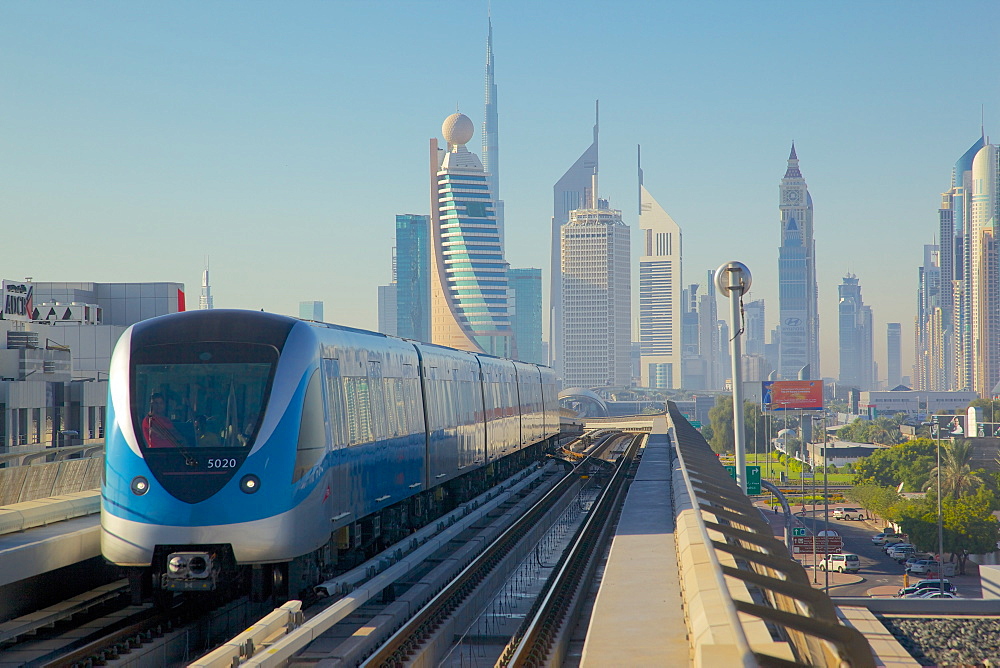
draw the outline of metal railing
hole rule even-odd
[[[677,540],[682,582],[694,588],[684,571],[692,556],[681,557],[682,543],[692,549],[706,547],[698,588],[721,589],[721,596],[698,597],[696,592],[685,589],[684,598],[694,661],[697,666],[719,656],[720,647],[709,649],[708,644],[725,645],[730,656],[743,665],[781,666],[798,665],[864,668],[876,666],[871,647],[861,633],[840,623],[831,600],[824,592],[814,589],[801,565],[790,557],[784,544],[775,538],[769,525],[724,468],[701,434],[688,423],[671,401],[668,409],[679,464],[675,469],[675,512],[678,517],[678,531],[693,534]],[[704,560],[715,570],[717,583],[705,583]]]

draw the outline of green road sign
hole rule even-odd
[[[694,428],[699,429],[703,427],[702,422],[701,422],[697,420],[689,420],[689,422]]]
[[[761,467],[758,465],[747,465],[745,468],[747,491],[747,495],[756,495],[761,494]],[[735,465],[726,465],[725,467],[731,478],[736,479],[736,472],[737,470]]]
[[[805,536],[806,532],[805,528],[793,528],[792,531],[792,535],[795,536]]]
[[[749,495],[757,495],[761,494],[761,468],[759,465],[745,466],[747,493]]]

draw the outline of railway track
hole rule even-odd
[[[574,471],[552,490],[474,562],[369,657],[362,665],[391,667],[410,664],[443,665],[450,658],[450,665],[463,665],[466,659],[455,656],[454,638],[496,646],[496,635],[469,634],[469,630],[496,592],[486,591],[493,570],[521,543],[521,552],[537,558],[536,543],[523,548],[523,540],[529,527],[537,526],[543,517],[551,514],[580,476],[605,475],[605,480],[600,489],[590,484],[592,496],[580,510],[578,527],[565,538],[569,548],[557,560],[554,577],[537,592],[538,598],[528,618],[532,623],[521,629],[510,629],[516,635],[497,665],[537,665],[530,663],[519,663],[521,651],[536,655],[553,651],[560,652],[565,648],[564,633],[557,639],[553,634],[569,627],[577,608],[579,587],[591,576],[597,552],[625,483],[626,474],[638,448],[640,437],[628,437],[630,446],[613,471],[609,471],[604,462],[589,458],[578,464]],[[620,438],[607,438],[602,451],[611,451]]]

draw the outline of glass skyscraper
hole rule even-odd
[[[809,367],[809,379],[820,378],[819,351],[818,289],[816,277],[815,244],[813,233],[813,203],[806,183],[799,168],[794,143],[788,159],[786,172],[780,183],[781,240],[779,250],[779,375],[784,380],[798,379],[803,367]]]
[[[396,335],[420,341],[431,341],[430,256],[430,217],[426,215],[410,214],[396,215]]]
[[[591,388],[603,386],[626,387],[631,386],[631,358],[630,230],[622,220],[621,211],[609,209],[605,200],[597,200],[588,208],[571,211],[569,222],[561,227],[562,324],[563,386]]]
[[[549,341],[551,362],[562,376],[562,304],[561,245],[561,229],[569,220],[571,211],[588,206],[593,199],[591,190],[593,181],[598,174],[599,160],[599,104],[595,102],[595,124],[593,130],[593,142],[553,187],[553,217],[551,223],[551,256]]]
[[[475,132],[472,122],[465,114],[457,113],[445,119],[441,130],[449,148],[441,156],[435,139],[431,139],[431,222],[433,267],[431,281],[432,316],[432,342],[461,349],[507,357],[512,355],[512,337],[508,302],[507,265],[504,259],[493,199],[486,174],[478,157],[465,147]]]
[[[516,346],[516,355],[519,360],[540,364],[546,364],[546,356],[542,340],[542,285],[541,268],[521,268],[508,270],[509,285],[513,296],[513,307],[512,324]]]

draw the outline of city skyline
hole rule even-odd
[[[108,3],[6,4],[0,11],[0,54],[6,99],[2,215],[7,222],[9,248],[46,248],[50,254],[7,253],[5,277],[42,280],[183,281],[192,293],[210,254],[215,305],[294,313],[301,293],[325,300],[330,321],[375,329],[375,287],[382,283],[396,213],[426,213],[426,132],[453,110],[453,100],[481,126],[483,46],[489,28],[485,5],[446,19],[430,3],[372,6],[333,3],[292,9],[264,6],[252,18],[225,6],[125,7]],[[543,267],[543,282],[549,279],[550,187],[587,145],[592,99],[603,99],[602,198],[626,202],[635,191],[631,147],[647,147],[646,182],[672,216],[685,222],[685,274],[695,277],[729,259],[744,261],[755,275],[751,299],[766,299],[772,328],[778,311],[773,179],[792,140],[807,159],[809,184],[819,206],[816,234],[821,323],[835,322],[837,282],[846,270],[860,275],[880,332],[886,322],[903,322],[903,375],[911,375],[913,302],[911,295],[923,245],[937,241],[937,207],[955,159],[977,136],[984,117],[987,135],[1000,109],[1000,92],[983,86],[970,62],[988,62],[987,45],[971,44],[944,52],[924,47],[940,35],[940,13],[932,5],[866,5],[863,23],[849,7],[805,7],[787,2],[746,6],[736,2],[697,6],[626,3],[614,11],[592,3],[539,6],[530,26],[518,20],[523,3],[494,4],[492,11],[504,172],[507,259],[515,266]],[[444,84],[429,73],[441,67],[438,44],[414,36],[440,30],[463,57],[451,59]],[[836,328],[822,328],[823,376],[836,376]],[[989,24],[1000,17],[996,3],[970,2],[953,7]],[[966,93],[956,101],[928,101],[926,93],[944,80]],[[621,45],[613,52],[572,48],[596,33]],[[328,31],[344,23],[378,26],[378,33],[362,30],[331,43]],[[572,90],[561,84],[573,69],[587,70],[592,90]]]

